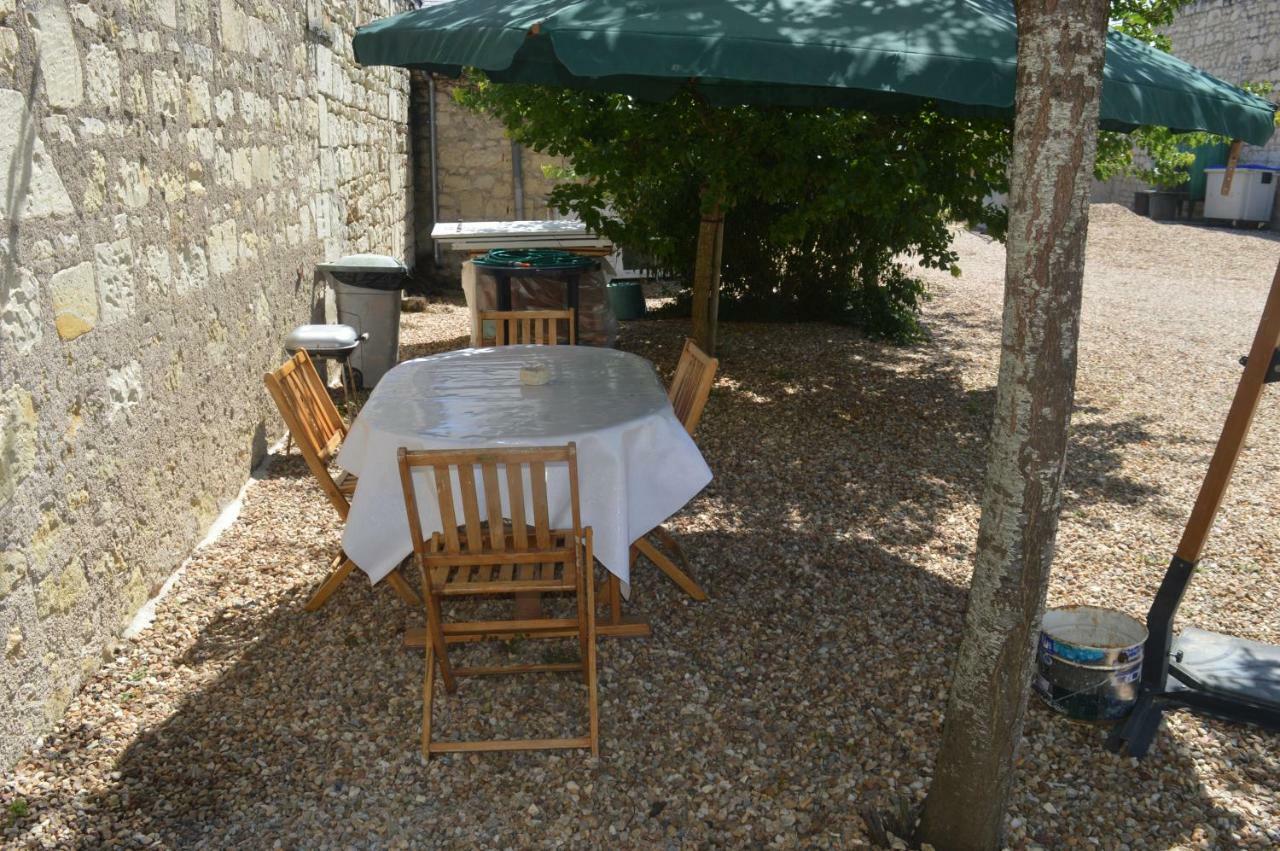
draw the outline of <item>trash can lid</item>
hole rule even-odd
[[[348,255],[334,261],[318,264],[318,268],[329,271],[346,271],[393,270],[408,273],[404,264],[392,257],[385,255],[364,253]]]
[[[562,269],[574,269],[598,266],[598,261],[592,257],[556,249],[492,249],[484,255],[473,260],[476,265],[491,268]]]

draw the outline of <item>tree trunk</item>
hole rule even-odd
[[[716,202],[709,212],[704,213],[700,223],[695,263],[692,302],[692,323],[695,343],[709,355],[714,355],[715,349],[724,228],[724,217],[720,205]]]
[[[1018,28],[1016,112],[1012,159],[1002,344],[994,418],[975,562],[962,640],[954,670],[940,750],[918,837],[940,849],[999,849],[1017,745],[1020,740],[1058,520],[1069,423],[1073,400],[1089,193],[1095,154],[1108,4],[1105,0],[1015,0]]]

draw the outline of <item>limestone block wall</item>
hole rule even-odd
[[[558,181],[554,171],[549,174],[545,168],[562,169],[566,164],[561,158],[551,157],[526,149],[519,151],[523,193],[523,215],[518,215],[512,145],[498,121],[462,108],[453,98],[454,85],[449,79],[436,77],[436,115],[439,221],[444,222],[526,219],[532,220],[561,218],[560,214],[548,206],[547,196]],[[445,252],[443,273],[456,281],[461,255]],[[420,132],[415,168],[428,171],[430,163]],[[429,228],[418,236],[425,240],[429,235]],[[418,186],[429,185],[424,179]]]
[[[355,25],[400,9],[395,0],[91,0],[0,0],[0,547],[0,764],[9,765],[54,721],[139,607],[182,560],[282,428],[261,383],[262,372],[283,360],[280,342],[288,329],[314,315],[311,266],[323,258],[361,250],[405,256],[413,225],[408,214],[404,71],[355,67],[349,41]]]
[[[1280,101],[1280,3],[1275,0],[1198,0],[1182,8],[1172,24],[1163,31],[1170,38],[1174,55],[1220,78],[1233,83],[1260,82],[1273,84],[1272,100]],[[1104,182],[1094,182],[1092,197],[1093,202],[1113,202],[1132,206],[1134,193],[1149,187],[1134,178],[1120,177]],[[1240,162],[1280,166],[1280,137],[1274,136],[1266,146],[1243,145]],[[1280,227],[1280,197],[1273,208],[1272,227]]]
[[[1175,21],[1164,31],[1172,43],[1172,52],[1180,58],[1232,83],[1267,82],[1280,87],[1280,4],[1272,0],[1199,0],[1181,9]],[[1280,166],[1280,139],[1274,136],[1265,147],[1244,145],[1241,162]],[[1280,88],[1273,92],[1273,99],[1280,99]]]

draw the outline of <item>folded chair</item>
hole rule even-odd
[[[479,311],[479,317],[482,336],[481,343],[486,346],[498,346],[522,344],[555,345],[565,342],[569,345],[576,345],[574,309],[559,310]],[[484,334],[487,323],[493,323],[494,333],[491,337]]]
[[[598,725],[592,531],[581,526],[575,444],[562,447],[453,451],[399,451],[400,472],[416,562],[420,571],[427,618],[421,747],[424,758],[441,752],[586,748],[598,756]],[[538,672],[580,671],[586,682],[589,734],[578,737],[506,740],[434,741],[431,734],[433,687],[437,665],[447,693],[455,692],[458,678]],[[534,638],[567,634],[579,639],[579,661],[499,667],[454,667],[449,656],[449,644],[477,639]],[[519,619],[444,623],[442,600],[460,597],[527,594],[532,593],[562,593],[576,596],[576,617]],[[552,529],[549,517],[546,474],[547,464],[567,463],[572,517],[570,529]],[[418,487],[431,487],[444,531],[424,536],[418,510]],[[503,513],[501,483],[506,483],[508,510]],[[455,486],[460,496],[460,507],[454,497]],[[526,488],[532,499],[526,505]]]
[[[718,360],[708,356],[690,339],[686,339],[668,394],[677,417],[691,436],[701,419],[718,368]],[[661,524],[632,544],[631,557],[633,564],[638,554],[644,555],[696,601],[707,600],[706,592],[688,575],[688,561],[678,542]],[[611,606],[616,598],[616,589],[610,588]]]
[[[306,351],[299,351],[278,369],[264,375],[264,381],[290,433],[314,477],[341,518],[346,521],[358,479],[344,472],[335,478],[329,473],[329,465],[347,435],[347,429]],[[341,550],[331,563],[331,572],[304,606],[306,611],[319,610],[356,566]],[[421,602],[399,572],[393,571],[386,579],[397,595],[409,605],[418,606]]]

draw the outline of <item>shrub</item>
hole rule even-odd
[[[550,204],[580,217],[594,230],[649,257],[657,270],[691,281],[699,216],[719,205],[726,213],[720,316],[734,318],[837,321],[857,324],[873,334],[907,342],[920,334],[916,318],[926,291],[907,264],[956,270],[949,226],[952,221],[981,222],[998,235],[1003,232],[1004,210],[987,202],[991,193],[1005,190],[1009,129],[1001,123],[948,118],[927,107],[907,114],[873,114],[836,110],[801,110],[765,107],[708,108],[691,92],[664,103],[642,103],[620,95],[494,83],[473,77],[456,91],[462,104],[498,117],[516,142],[571,162],[570,179],[552,191]]]

